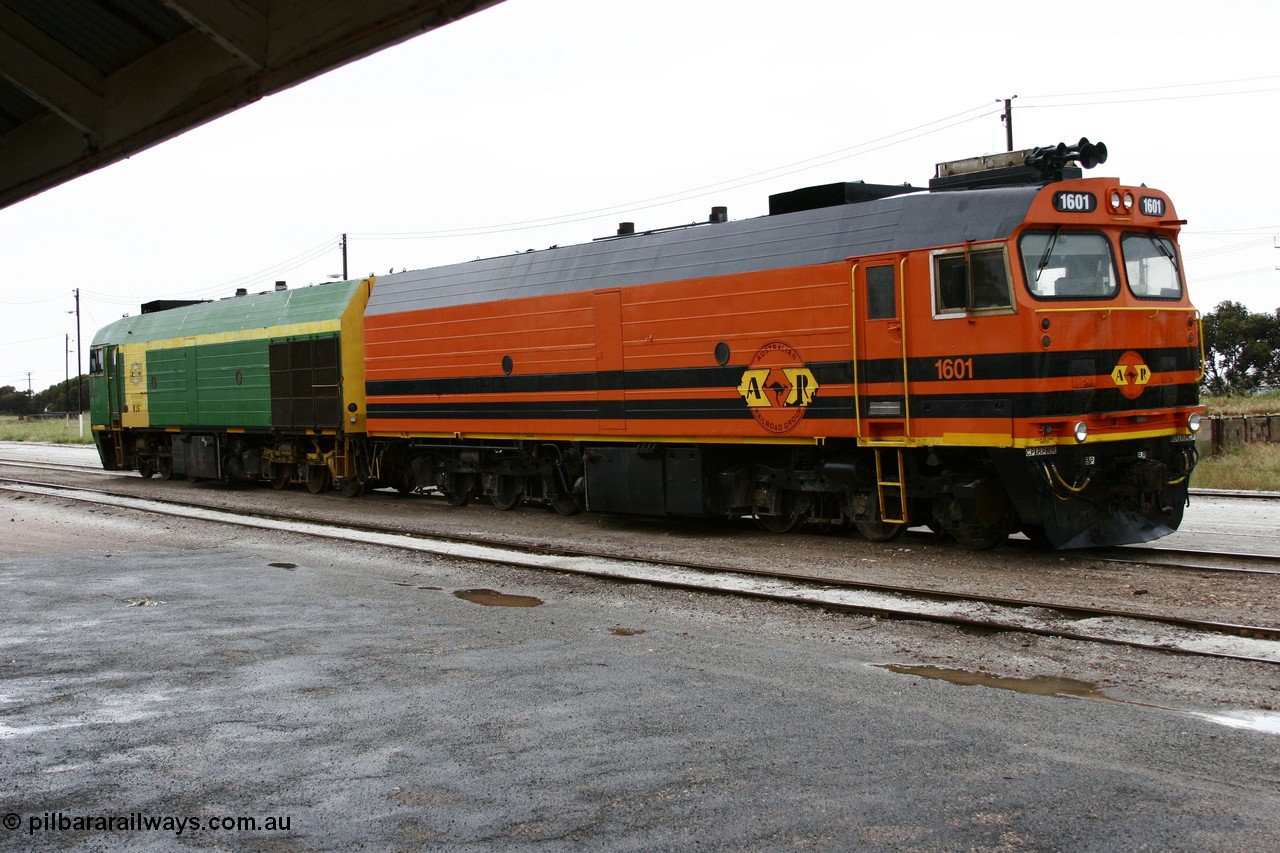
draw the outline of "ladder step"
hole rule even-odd
[[[903,481],[904,475],[903,451],[899,450],[893,451],[893,458],[896,464],[896,469],[890,473],[896,474],[896,479],[887,479],[880,450],[878,447],[875,451],[876,467],[877,493],[881,521],[889,523],[899,523],[904,524],[908,522],[908,512]],[[887,501],[891,498],[896,498],[898,505],[898,517],[891,517],[887,508]],[[886,489],[897,489],[897,495],[886,494]]]

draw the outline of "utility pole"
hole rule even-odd
[[[76,288],[74,292],[77,335],[77,409],[79,421],[80,435],[83,439],[84,432],[83,417],[83,378],[81,366],[82,362],[80,303],[80,289]]]
[[[341,241],[342,257],[342,277],[345,282],[348,278],[347,251],[347,234],[343,232]]]
[[[80,434],[83,438],[83,385],[81,333],[80,310],[80,288],[75,288],[75,294],[77,337],[77,411],[80,415]]]
[[[1012,101],[1017,95],[1004,99],[1004,112],[1001,117],[1005,124],[1006,132],[1007,151],[1011,153],[1014,149],[1013,145],[1012,110]]]
[[[69,418],[69,365],[68,367],[70,349],[69,344],[69,334],[65,334],[64,353],[64,419]]]

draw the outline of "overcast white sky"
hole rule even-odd
[[[264,291],[278,279],[299,287],[341,272],[340,234],[348,232],[350,277],[587,241],[629,219],[641,229],[705,220],[712,205],[727,205],[732,219],[763,215],[769,193],[843,180],[926,185],[937,162],[1006,149],[999,99],[1014,95],[1014,145],[1020,148],[1088,138],[1108,144],[1110,160],[1090,173],[1163,188],[1187,224],[1182,241],[1192,297],[1204,312],[1229,299],[1267,313],[1279,307],[1280,166],[1275,155],[1280,119],[1279,2],[982,3],[977,8],[948,2],[855,3],[842,0],[657,0],[508,0],[496,7],[266,99],[122,162],[0,211],[0,385],[42,390],[65,378],[65,335],[71,334],[70,372],[75,376],[73,290],[81,288],[84,355],[96,329],[154,298],[223,298],[239,287]]]

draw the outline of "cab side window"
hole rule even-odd
[[[984,250],[935,255],[934,268],[934,302],[936,315],[962,314],[994,310],[1010,310],[1013,304],[1008,272],[1003,249]]]
[[[866,272],[867,310],[868,319],[872,320],[893,318],[897,317],[895,278],[894,265],[869,267]]]

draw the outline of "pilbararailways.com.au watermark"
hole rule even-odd
[[[223,815],[201,816],[162,814],[156,815],[141,812],[117,813],[83,813],[49,812],[25,815],[9,812],[0,817],[0,826],[9,831],[25,831],[28,836],[43,833],[85,832],[169,832],[179,836],[188,833],[211,831],[218,832],[291,832],[292,816],[241,816]]]

